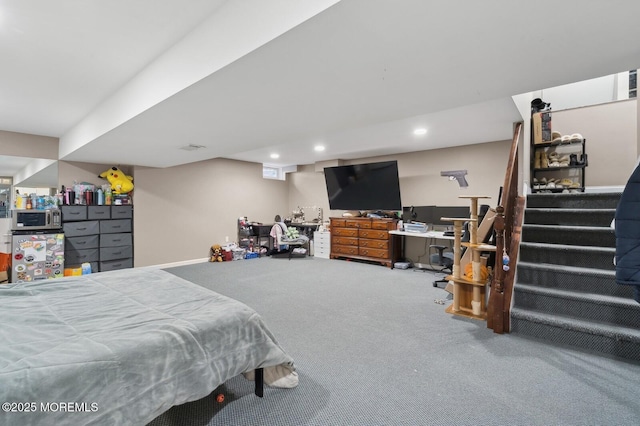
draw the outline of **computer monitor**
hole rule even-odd
[[[470,207],[466,206],[417,206],[403,207],[403,221],[408,222],[412,221],[416,222],[420,222],[432,225],[445,226],[452,226],[453,222],[442,221],[441,217],[466,218],[470,217]]]
[[[412,222],[410,221],[420,222],[428,224],[432,223],[433,216],[436,206],[412,206],[408,207],[403,207],[403,213],[402,218],[404,222]]]
[[[470,206],[437,206],[436,207],[433,213],[434,214],[432,224],[437,225],[453,226],[453,222],[440,220],[442,217],[457,218],[470,218]]]

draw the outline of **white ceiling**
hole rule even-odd
[[[135,0],[90,1],[86,0],[1,0],[0,11],[0,130],[60,137],[60,159],[111,164],[165,167],[219,157],[279,165],[308,164],[323,160],[359,158],[508,139],[512,136],[512,123],[522,119],[510,96],[640,67],[640,1],[542,0],[531,2],[503,0],[432,2],[421,0],[317,0],[309,3],[292,0]],[[416,137],[411,131],[419,125],[428,128],[426,136]],[[207,147],[191,152],[179,148],[191,143]],[[316,144],[326,145],[324,153],[313,152]],[[277,161],[268,157],[274,152],[281,154]]]

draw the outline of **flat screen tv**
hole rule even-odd
[[[324,171],[330,209],[335,210],[373,210],[402,211],[402,206],[400,192],[397,161],[382,162],[332,167],[325,167]]]

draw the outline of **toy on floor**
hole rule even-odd
[[[223,256],[222,247],[218,244],[214,244],[211,248],[211,255],[210,262],[221,262],[224,260]]]
[[[123,171],[116,167],[112,167],[112,168],[100,174],[99,177],[107,180],[111,185],[112,192],[116,194],[126,194],[132,191],[134,187],[133,181],[133,177],[125,174]]]

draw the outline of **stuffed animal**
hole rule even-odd
[[[211,247],[211,255],[210,262],[221,262],[223,261],[223,257],[222,248],[220,245],[216,244]]]
[[[296,239],[299,237],[299,231],[297,228],[293,227],[288,227],[285,234],[286,238],[291,240]]]
[[[134,187],[133,181],[133,177],[125,174],[123,171],[116,167],[112,167],[112,168],[100,174],[99,177],[107,180],[111,185],[112,192],[116,194],[126,194],[132,191]]]

